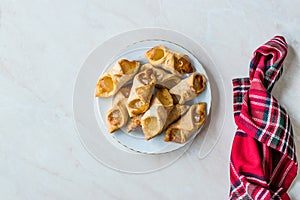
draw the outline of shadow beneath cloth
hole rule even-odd
[[[300,161],[300,119],[299,114],[295,108],[298,108],[300,102],[295,102],[300,99],[299,86],[299,78],[300,72],[299,68],[300,64],[299,61],[299,57],[296,52],[293,46],[288,45],[288,53],[286,59],[284,63],[284,71],[282,76],[276,84],[272,93],[279,101],[284,108],[286,108],[287,112],[288,112],[292,122],[294,134],[294,139],[296,147],[296,152],[297,160]],[[293,182],[300,182],[300,170],[298,167],[298,175]],[[293,99],[293,96],[298,97]],[[287,95],[287,93],[290,94],[291,95]]]

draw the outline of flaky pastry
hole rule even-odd
[[[191,106],[185,115],[176,122],[168,127],[165,134],[164,139],[164,141],[169,142],[182,143],[186,142],[188,138],[198,130],[204,122],[206,118],[206,103],[198,103],[200,104],[195,104]]]
[[[136,61],[129,61],[125,59],[121,59],[115,64],[113,68],[109,69],[104,75],[100,77],[96,85],[96,89],[95,94],[96,97],[110,97],[117,93],[120,88],[124,85],[130,80],[131,80],[138,71],[139,69],[140,63]]]
[[[169,89],[173,87],[178,84],[181,80],[182,79],[178,76],[171,73],[169,73],[162,69],[160,69],[151,65],[152,64],[146,63],[148,64],[144,64],[141,68],[141,71],[148,69],[152,69],[154,72],[156,80],[156,87],[159,88],[165,88]]]
[[[127,110],[126,105],[130,90],[130,87],[123,87],[125,88],[121,88],[117,94],[116,94],[114,99],[113,100],[112,106],[108,111],[106,115],[106,119],[108,126],[109,132],[111,133],[119,129],[125,125],[128,119],[128,114]]]
[[[164,106],[163,105],[157,98],[158,97],[154,97],[151,107],[146,111],[141,119],[141,123],[143,132],[145,136],[146,140],[149,140],[161,133],[162,131],[168,115],[168,113]]]
[[[152,48],[145,53],[145,55],[150,64],[154,66],[159,66],[166,70],[167,70],[176,75],[183,75],[185,74],[194,72],[194,69],[190,61],[188,56],[186,55],[175,52],[172,51],[163,46],[157,46]]]
[[[179,104],[184,104],[185,102],[193,99],[203,91],[204,91],[206,84],[206,79],[204,75],[199,73],[193,73],[192,75],[184,79],[172,88],[170,89],[170,93],[176,95],[176,98],[177,96],[179,100]]]
[[[127,106],[130,118],[131,117],[144,113],[148,109],[150,105],[150,101],[153,93],[156,81],[154,73],[152,69],[148,69],[146,70],[141,72],[137,74],[134,78],[132,87],[128,100]]]

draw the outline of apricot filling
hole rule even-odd
[[[204,83],[203,76],[199,74],[195,75],[193,83],[193,88],[195,89],[196,93],[200,93],[203,89],[204,87]]]
[[[157,61],[164,57],[165,54],[163,49],[162,49],[158,47],[155,47],[146,52],[147,57],[152,60],[155,61]]]
[[[195,110],[193,112],[193,122],[198,124],[202,124],[206,117],[205,114],[205,107],[203,107],[203,104],[195,108]]]
[[[148,130],[154,130],[156,129],[158,125],[157,122],[157,118],[155,117],[148,117],[150,118],[146,118],[144,121],[145,127],[147,127]]]
[[[156,93],[158,98],[160,101],[164,106],[168,106],[173,105],[173,99],[171,95],[167,89],[161,89],[156,91],[158,92]]]
[[[102,93],[107,92],[111,92],[114,88],[113,82],[111,77],[107,76],[103,77],[103,78],[99,80],[98,85],[99,87],[99,91]]]
[[[165,136],[164,139],[164,141],[169,142],[167,141],[172,141],[176,142],[177,140],[179,143],[181,135],[181,130],[177,129],[178,128],[174,128],[169,131],[168,132]]]
[[[124,74],[130,74],[134,73],[134,72],[138,66],[138,63],[135,61],[129,61],[125,59],[123,59],[119,61],[119,63]]]
[[[132,101],[131,101],[128,106],[129,107],[131,108],[140,110],[141,109],[145,106],[143,102],[141,100],[137,99]]]
[[[179,58],[177,57],[175,57],[175,66],[174,66],[176,71],[177,71],[181,74],[192,73],[194,70],[191,64],[186,56],[183,56]]]
[[[121,121],[122,121],[122,117],[120,112],[119,110],[115,110],[108,115],[108,120],[111,125],[116,126],[120,125]]]

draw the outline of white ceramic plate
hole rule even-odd
[[[92,157],[102,164],[112,169],[123,172],[130,173],[147,173],[159,170],[173,164],[177,160],[192,146],[191,152],[199,152],[199,156],[202,160],[211,152],[216,145],[222,132],[226,114],[226,103],[228,98],[225,93],[222,75],[212,60],[201,46],[188,37],[175,31],[158,28],[144,28],[126,32],[116,35],[99,45],[90,53],[78,72],[76,82],[74,83],[73,104],[74,123],[80,140],[83,146]],[[113,62],[117,55],[121,55],[124,51],[129,50],[131,46],[141,41],[150,40],[154,41],[158,39],[173,42],[181,46],[187,48],[191,54],[195,56],[205,68],[209,79],[211,90],[213,109],[210,110],[210,115],[195,142],[190,141],[180,148],[176,150],[166,153],[154,154],[148,154],[138,153],[120,144],[113,136],[106,132],[106,128],[101,121],[98,106],[94,96],[95,84],[101,74],[109,64]]]
[[[200,132],[202,127],[193,134],[186,143],[182,144],[173,143],[169,142],[164,142],[164,132],[152,139],[147,142],[140,128],[135,131],[128,133],[127,132],[125,127],[116,131],[110,135],[107,126],[105,117],[107,112],[112,104],[112,98],[95,98],[95,102],[97,110],[95,114],[98,119],[98,122],[100,122],[99,127],[105,127],[101,129],[102,133],[112,137],[118,141],[121,145],[137,152],[149,154],[157,154],[170,152],[182,147],[190,141]],[[169,41],[156,39],[157,40],[145,40],[137,42],[133,44],[129,44],[125,49],[120,52],[116,52],[116,54],[108,63],[99,73],[100,77],[120,59],[123,58],[130,60],[136,60],[143,64],[148,63],[144,55],[146,51],[150,49],[155,46],[161,45],[165,46],[173,51],[182,53],[189,56],[191,63],[195,68],[196,72],[204,74],[207,79],[206,89],[192,101],[188,103],[191,104],[202,102],[207,102],[207,115],[209,115],[211,104],[211,89],[209,80],[205,70],[201,64],[194,55],[189,52],[186,48],[178,45],[173,42]],[[97,55],[100,57],[102,55]]]

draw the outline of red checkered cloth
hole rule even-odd
[[[234,79],[233,84],[234,108],[234,117],[237,129],[232,146],[230,168],[230,179],[231,183],[230,194],[230,199],[256,199],[260,200],[265,199],[290,199],[287,193],[287,191],[297,174],[297,166],[295,146],[292,126],[291,121],[286,111],[271,94],[272,88],[281,75],[283,70],[282,65],[287,53],[287,45],[283,37],[277,36],[261,46],[254,52],[254,56],[250,65],[250,77]]]

